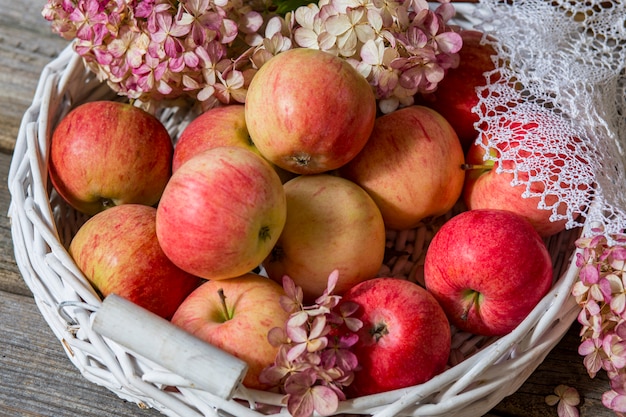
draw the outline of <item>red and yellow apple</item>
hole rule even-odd
[[[530,136],[540,129],[539,122],[533,120],[504,122],[510,124],[509,129],[514,133],[509,142],[523,150],[519,153],[517,161],[508,159],[497,162],[493,159],[500,157],[500,151],[487,145],[489,133],[482,133],[482,143],[476,143],[471,146],[466,156],[466,177],[463,193],[465,204],[470,209],[502,209],[512,211],[525,217],[542,237],[548,237],[564,230],[568,221],[566,204],[560,201],[556,194],[547,192],[543,182],[536,181],[529,183],[529,172],[519,169],[518,163],[530,158],[539,157],[545,161],[541,165],[556,182],[567,160],[574,160],[578,163],[587,164],[585,157],[576,151],[576,143],[579,139],[572,137],[571,143],[566,146],[568,155],[554,153],[543,146],[533,148],[536,138],[531,140]],[[591,188],[580,184],[580,190],[591,192]],[[498,172],[498,168],[504,168],[508,171]],[[580,213],[576,212],[572,214],[575,219]],[[512,173],[516,170],[517,179]],[[560,216],[554,220],[555,213]]]
[[[235,104],[226,106],[214,107],[202,113],[190,122],[181,133],[176,143],[173,156],[172,167],[173,173],[185,162],[192,157],[203,151],[222,146],[241,146],[258,153],[250,138],[246,126],[243,105]]]
[[[281,296],[285,295],[282,287],[271,279],[250,273],[230,279],[218,281],[207,281],[187,297],[177,310],[172,319],[172,323],[201,339],[222,349],[245,361],[248,365],[248,371],[243,381],[246,387],[254,389],[265,389],[270,388],[259,381],[259,376],[263,369],[274,362],[278,349],[268,342],[268,332],[275,327],[283,327],[289,316],[282,308],[279,301]]]
[[[438,113],[429,108],[417,105],[404,108],[377,118],[371,137],[361,152],[352,160],[339,170],[340,175],[355,182],[368,192],[379,207],[387,227],[393,229],[404,229],[416,227],[424,218],[445,214],[454,206],[461,195],[465,174],[462,168],[464,161],[464,154],[457,136],[450,124]]]
[[[353,158],[364,146],[371,132],[376,114],[377,105],[372,88],[364,77],[360,74],[344,59],[323,51],[306,48],[296,48],[276,55],[264,64],[254,76],[248,88],[245,105],[247,126],[252,140],[262,154],[271,162],[291,172],[298,174],[313,174],[334,170]]]
[[[437,232],[430,243],[425,256],[424,273],[425,287],[440,303],[452,324],[461,330],[480,335],[499,336],[509,333],[522,322],[552,287],[553,271],[551,257],[541,237],[527,220],[518,214],[506,210],[478,209],[463,212],[448,220]]]
[[[78,267],[97,291],[104,297],[114,293],[166,319],[170,318],[183,300],[200,284],[202,280],[182,270],[173,264],[161,249],[156,236],[156,208],[138,204],[123,204],[95,214],[81,226],[70,243],[69,252]]]
[[[306,300],[313,300],[322,294],[327,286],[328,277],[335,268],[339,271],[339,278],[334,292],[339,295],[361,281],[375,277],[381,268],[385,250],[385,228],[379,209],[369,195],[361,188],[349,180],[329,174],[317,174],[296,177],[284,184],[287,206],[287,216],[284,228],[273,250],[263,263],[268,276],[280,283],[284,275],[288,275],[303,291]]]
[[[110,101],[93,101],[76,107],[61,120],[53,133],[50,150],[49,173],[52,184],[61,197],[77,210],[92,215],[112,206],[128,203],[156,205],[171,174],[173,147],[169,133],[157,118],[143,110],[130,104]]]
[[[355,372],[354,380],[345,391],[350,398],[379,393],[411,386],[426,382],[445,369],[451,349],[451,328],[444,311],[432,295],[421,286],[405,279],[381,277],[358,284],[344,294],[341,302],[354,302],[360,307],[352,317],[361,320],[364,326],[358,332],[359,339],[352,349],[358,359],[359,367]]]
[[[171,260],[182,269],[206,279],[216,280],[235,277],[251,271],[263,261],[273,248],[282,231],[286,216],[286,200],[281,180],[268,162],[252,151],[239,147],[219,147],[202,152],[186,162],[173,174],[164,191],[157,209],[156,228],[157,236],[164,251]]]
[[[172,160],[172,171],[175,172],[179,166],[192,157],[206,150],[222,146],[240,146],[261,155],[251,139],[246,125],[244,104],[233,104],[225,106],[214,107],[201,114],[189,123],[182,132],[177,141]],[[291,179],[294,175],[274,165],[274,167],[283,182]]]

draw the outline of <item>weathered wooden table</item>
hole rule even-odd
[[[115,394],[84,379],[68,359],[62,347],[39,313],[28,287],[24,284],[14,260],[9,219],[7,215],[10,198],[7,186],[7,175],[22,115],[30,104],[42,68],[66,46],[67,42],[51,32],[40,12],[46,0],[0,0],[0,329],[0,416],[98,417],[107,416],[161,416],[156,410],[142,410],[137,405],[120,400]],[[547,405],[544,399],[559,383],[575,387],[581,395],[581,416],[596,417],[615,415],[601,405],[600,397],[609,386],[604,373],[593,379],[589,378],[577,352],[579,325],[575,323],[565,337],[516,394],[504,399],[487,415],[493,417],[537,417],[556,416],[556,409]]]

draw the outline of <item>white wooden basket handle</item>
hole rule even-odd
[[[92,327],[94,331],[130,350],[158,364],[193,383],[198,388],[225,399],[230,400],[248,370],[246,362],[196,337],[157,315],[115,294],[111,294],[105,298],[95,315]]]

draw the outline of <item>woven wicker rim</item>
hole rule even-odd
[[[281,404],[279,395],[240,388],[234,400],[227,401],[192,387],[182,378],[104,338],[91,329],[91,320],[101,301],[68,254],[66,247],[77,228],[86,219],[64,204],[48,183],[47,166],[49,139],[56,123],[72,108],[86,101],[115,98],[110,89],[86,69],[81,59],[68,47],[44,68],[32,104],[23,117],[9,174],[9,187],[12,199],[9,211],[16,260],[22,276],[32,292],[42,315],[61,343],[69,358],[86,379],[109,389],[123,399],[157,409],[165,415],[186,417],[228,415],[238,416],[289,415]],[[581,230],[561,232],[549,240],[548,245],[553,257],[556,281],[553,287],[522,324],[511,333],[481,348],[478,352],[424,384],[404,389],[342,402],[336,415],[415,416],[481,416],[503,399],[517,390],[563,336],[576,318],[579,308],[569,292],[579,273],[575,264],[574,243]],[[168,108],[157,114],[175,138],[192,116],[186,109]],[[455,340],[456,344],[477,343],[460,334]]]

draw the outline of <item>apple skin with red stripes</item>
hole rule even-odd
[[[485,336],[501,336],[509,333],[523,321],[553,286],[553,269],[551,257],[541,237],[527,220],[518,214],[505,210],[479,209],[462,212],[446,222],[435,235],[430,243],[425,257],[424,272],[425,286],[441,304],[451,323],[462,331]]]

